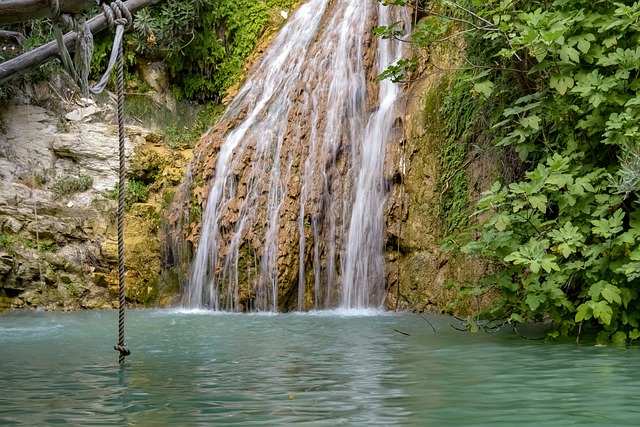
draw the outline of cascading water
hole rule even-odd
[[[281,307],[303,309],[341,306],[348,308],[380,307],[384,301],[385,265],[383,256],[385,233],[383,210],[388,186],[383,177],[384,157],[394,119],[394,105],[399,89],[392,82],[375,80],[376,75],[401,56],[399,41],[375,39],[370,31],[375,27],[400,20],[403,9],[382,6],[369,0],[310,0],[302,4],[280,32],[267,53],[228,108],[220,122],[202,138],[196,151],[201,167],[196,173],[204,178],[208,192],[201,222],[200,235],[185,294],[185,305],[235,311],[251,309],[276,311]],[[291,291],[285,290],[284,281],[299,284]]]
[[[361,145],[359,166],[355,195],[349,228],[344,276],[342,306],[346,308],[362,308],[381,305],[384,298],[385,261],[383,256],[384,230],[383,206],[385,202],[387,192],[384,187],[383,172],[386,144],[390,137],[390,132],[395,116],[395,102],[400,91],[397,85],[387,80],[382,80],[379,87],[379,102],[378,109],[370,115],[363,136],[359,141]],[[383,70],[390,64],[400,58],[402,51],[397,41],[380,43],[378,51],[378,69]],[[379,24],[386,26],[391,25],[389,12],[379,16]]]

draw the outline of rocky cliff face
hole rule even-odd
[[[67,110],[52,112],[50,103],[44,101],[55,97],[55,93],[43,86],[31,86],[0,106],[0,311],[7,308],[40,307],[48,309],[103,308],[117,307],[117,238],[115,222],[117,205],[114,195],[118,177],[118,147],[117,126],[113,125],[111,107],[107,104],[98,107],[90,102],[75,104],[67,102],[61,106]],[[184,156],[166,149],[158,135],[139,127],[127,126],[126,150],[129,178],[142,180],[151,173],[156,178],[147,181],[152,195],[146,203],[132,203],[127,210],[125,224],[127,279],[127,299],[134,304],[143,304],[157,298],[162,256],[158,234],[161,228],[162,189],[179,182],[186,162]]]
[[[41,307],[48,309],[109,308],[117,306],[117,248],[116,233],[117,131],[110,106],[57,100],[53,109],[49,100],[60,96],[44,87],[33,85],[0,106],[0,308]],[[251,144],[251,137],[247,139],[231,167],[231,178],[224,190],[235,194],[221,206],[219,221],[219,254],[227,260],[207,267],[202,275],[217,275],[221,280],[238,283],[237,293],[228,295],[235,309],[254,309],[261,297],[255,285],[264,277],[276,277],[278,305],[281,310],[335,307],[343,272],[344,244],[356,176],[352,168],[356,149],[346,143],[355,121],[327,99],[329,90],[318,83],[337,61],[325,46],[313,45],[308,56],[317,59],[318,70],[302,80],[287,94],[292,101],[282,135],[279,161],[267,160]],[[386,268],[382,272],[387,308],[413,311],[440,310],[453,300],[455,289],[447,290],[447,283],[473,282],[491,267],[481,260],[453,256],[441,249],[439,242],[444,236],[441,218],[440,157],[444,143],[438,108],[447,86],[448,73],[425,69],[421,78],[405,88],[404,99],[396,104],[395,118],[384,155],[384,239]],[[187,272],[202,231],[202,217],[216,173],[223,140],[246,118],[257,94],[240,92],[239,108],[224,116],[199,142],[169,217],[175,235],[164,237],[162,224],[175,187],[181,182],[191,153],[169,150],[157,133],[135,126],[127,126],[127,178],[141,182],[150,196],[147,201],[131,200],[125,218],[125,250],[128,302],[137,304],[178,302],[169,293],[165,299],[157,297],[163,274]],[[357,52],[366,73],[362,108],[373,111],[377,104],[377,40],[369,31],[378,24],[373,14],[363,23],[369,30],[359,46],[348,53],[352,63]],[[269,250],[265,244],[269,215],[270,183],[262,180],[276,164],[279,168],[280,199],[275,218],[280,229],[274,242],[275,252],[264,266],[256,262]],[[481,189],[494,166],[488,157],[468,163],[469,189]],[[327,130],[335,126],[341,145],[323,145]],[[314,116],[316,112],[339,111],[337,124]],[[237,232],[247,210],[252,210],[252,226]],[[162,245],[168,239],[173,249],[165,257]],[[253,77],[258,80],[269,77],[259,74]],[[470,203],[478,195],[469,194]]]
[[[341,64],[334,51],[344,44],[341,39],[321,30],[309,50],[299,54],[310,59],[292,74],[300,80],[289,89],[285,81],[270,84],[287,88],[282,93],[261,99],[259,83],[270,79],[275,72],[258,66],[223,118],[197,144],[187,178],[179,191],[169,221],[174,227],[175,262],[192,275],[184,294],[186,304],[232,310],[301,310],[331,308],[343,302],[345,283],[354,278],[347,273],[349,256],[354,257],[348,242],[355,234],[373,234],[372,223],[353,224],[359,175],[357,162],[363,151],[359,138],[368,130],[368,126],[358,127],[358,116],[344,106],[349,100],[335,100],[326,94],[334,90],[349,94],[355,104],[369,112],[380,108],[377,55],[380,40],[370,36],[378,15],[371,13],[365,23],[367,36],[349,50],[349,63],[362,69],[362,86],[350,86],[344,75],[332,74]],[[482,260],[456,256],[443,251],[439,244],[445,233],[442,223],[441,155],[444,149],[443,123],[438,113],[451,73],[423,64],[413,83],[406,86],[403,99],[396,103],[385,144],[383,175],[377,182],[378,190],[386,195],[364,213],[367,218],[382,212],[384,266],[379,270],[371,258],[359,264],[363,270],[370,269],[368,282],[383,282],[383,289],[372,287],[375,293],[387,295],[382,304],[389,309],[420,311],[442,309],[453,300],[460,284],[475,282],[490,267]],[[472,194],[468,195],[470,205],[486,185],[482,180],[495,169],[490,158],[465,162]],[[285,96],[284,107],[255,109],[255,105],[275,105],[275,97]],[[441,51],[442,59],[455,68],[455,53]],[[472,304],[483,304],[470,299],[455,309],[460,314]],[[285,110],[278,123],[273,121],[278,110]],[[328,9],[340,7],[341,2],[329,2]],[[340,27],[328,18],[322,25]],[[377,242],[373,238],[369,247],[375,253]],[[242,135],[233,145],[228,142],[238,134]]]
[[[441,107],[455,77],[455,70],[460,64],[460,53],[434,48],[416,71],[413,82],[406,87],[405,105],[402,123],[403,135],[402,144],[388,150],[386,161],[387,175],[395,177],[387,209],[388,241],[386,251],[388,273],[388,286],[387,307],[402,311],[447,311],[457,315],[464,315],[487,306],[492,300],[491,294],[478,299],[471,294],[458,299],[457,293],[463,286],[471,286],[491,272],[494,267],[489,261],[478,256],[468,256],[444,250],[441,243],[447,234],[443,218],[453,213],[444,211],[443,198],[449,187],[449,182],[442,179],[448,173],[444,159],[448,144],[463,144],[459,141],[449,141],[446,133],[445,118],[441,114]],[[489,150],[483,154],[467,154],[453,174],[464,173],[465,178],[464,205],[472,209],[484,190],[488,188],[500,173],[501,166],[493,152]],[[437,63],[448,66],[434,66],[428,56],[437,58]]]

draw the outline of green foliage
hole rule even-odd
[[[28,238],[22,238],[21,242],[23,247],[24,248],[28,249],[32,249],[36,248],[36,241],[32,239]]]
[[[133,118],[151,127],[160,128],[167,144],[170,148],[177,149],[192,148],[205,131],[217,121],[224,111],[224,105],[211,102],[204,104],[198,104],[192,101],[178,101],[174,111],[144,95],[136,95],[128,97],[125,103],[125,112],[126,116]]]
[[[133,30],[125,34],[124,60],[126,81],[141,84],[135,67],[142,56],[143,60],[165,61],[174,91],[179,98],[200,101],[220,101],[225,95],[226,90],[238,80],[245,60],[267,28],[277,26],[283,21],[275,11],[292,9],[298,0],[166,0],[136,12],[134,19]],[[9,27],[27,36],[23,51],[31,50],[53,40],[51,20],[43,19]],[[107,67],[113,45],[113,32],[105,31],[94,35],[94,51],[90,67],[90,78],[99,80]],[[54,71],[59,73],[60,67],[58,60],[46,63],[27,76],[32,81],[47,81]],[[2,85],[0,89],[0,100],[12,97],[12,86]],[[14,55],[10,45],[6,51],[0,50],[0,63]],[[115,83],[115,73],[111,73],[110,84]]]
[[[127,183],[126,192],[127,198],[130,203],[142,202],[146,202],[148,198],[148,195],[145,184],[135,180],[129,180]]]
[[[138,53],[148,57],[165,58],[174,91],[179,99],[188,99],[202,101],[214,100],[220,101],[229,87],[236,82],[241,73],[244,60],[252,50],[270,22],[271,12],[277,8],[291,8],[298,2],[294,0],[201,0],[196,2],[181,0],[169,0],[143,10],[138,13],[134,22],[135,32],[129,36],[129,41]]]
[[[79,294],[77,290],[73,284],[69,283],[70,284],[65,285],[65,287],[69,294],[73,297],[75,297],[79,295]]]
[[[14,90],[13,86],[6,84],[2,84],[4,85],[0,85],[0,101],[8,100],[12,98],[13,96]]]
[[[148,193],[145,184],[139,181],[133,180],[127,180],[125,187],[124,199],[125,205],[125,209],[128,210],[135,203],[145,203],[148,199]],[[117,183],[114,189],[106,192],[105,197],[117,200],[119,195],[119,183]]]
[[[14,246],[14,240],[12,236],[10,234],[6,233],[0,233],[0,249],[4,249],[9,256],[15,256],[16,252]]]
[[[6,249],[11,247],[12,243],[12,239],[10,235],[6,233],[1,233],[0,236],[0,248],[4,248]]]
[[[17,32],[25,36],[23,46],[12,43],[0,43],[0,63],[14,58],[24,53],[54,40],[51,23],[50,19],[37,19],[32,21],[9,25],[3,28],[9,30]],[[49,81],[52,74],[62,71],[58,58],[38,66],[30,70],[23,78],[28,81],[33,83],[45,81]],[[0,101],[13,98],[16,88],[16,82],[14,81],[0,85]]]
[[[52,242],[40,242],[38,245],[38,251],[41,253],[54,253],[58,251],[58,247],[56,243]]]
[[[472,91],[483,99],[490,121],[489,133],[495,145],[515,150],[528,169],[522,178],[512,182],[496,182],[478,203],[475,215],[482,224],[466,234],[480,238],[467,240],[461,251],[492,258],[500,267],[498,272],[481,283],[479,290],[499,289],[503,297],[482,316],[505,319],[511,322],[554,321],[549,338],[580,331],[589,324],[600,330],[596,341],[619,343],[640,338],[640,214],[638,207],[640,112],[640,25],[640,3],[576,0],[547,2],[499,0],[463,0],[457,3],[442,2],[438,15],[423,11],[427,17],[411,39],[422,44],[447,42],[453,35],[442,38],[442,27],[455,21],[457,34],[466,38],[468,46],[481,45],[483,49],[468,49],[467,62],[476,78]],[[497,97],[515,100],[501,108]]]
[[[45,253],[53,253],[57,252],[58,248],[57,244],[53,242],[38,241],[31,238],[23,237],[21,240],[22,247],[26,249],[36,249],[41,255]]]
[[[472,142],[474,135],[473,129],[478,109],[478,103],[474,100],[471,92],[472,84],[468,74],[460,73],[449,88],[440,108],[440,114],[444,122],[446,142],[439,156],[442,169],[438,184],[441,196],[440,216],[443,223],[445,233],[450,234],[466,223],[469,214],[466,172],[464,168],[467,157],[468,148]]]
[[[193,35],[193,42],[183,48],[185,57],[199,58],[199,62],[185,61],[183,56],[174,55],[169,57],[167,63],[171,75],[176,84],[175,89],[178,98],[213,99],[219,100],[224,91],[233,84],[240,73],[243,61],[253,48],[261,31],[268,19],[265,3],[244,0],[238,1],[204,1],[200,16],[199,29]]]
[[[213,103],[208,103],[205,107],[200,109],[190,123],[176,123],[169,126],[165,129],[165,137],[169,146],[175,149],[188,148],[192,148],[201,136],[221,117],[224,110],[224,105]]]
[[[191,201],[189,213],[189,223],[193,223],[198,222],[201,220],[203,211],[202,212],[202,207],[199,202],[196,196],[194,195],[193,194]]]
[[[76,177],[66,177],[61,179],[57,181],[53,184],[53,190],[56,195],[60,196],[83,192],[88,190],[92,187],[93,183],[93,178],[90,176],[81,174]]]

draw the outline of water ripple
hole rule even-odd
[[[640,372],[636,367],[638,348],[604,348],[585,345],[532,343],[509,334],[475,335],[457,332],[448,326],[450,319],[440,316],[429,316],[429,325],[419,316],[387,314],[344,317],[341,313],[284,314],[268,316],[176,312],[169,310],[139,310],[127,314],[127,341],[133,352],[122,368],[117,365],[117,353],[111,347],[116,339],[117,312],[50,313],[43,315],[0,315],[0,424],[25,426],[59,424],[83,426],[100,425],[242,425],[263,426],[284,425],[327,426],[339,425],[506,426],[635,425],[640,411],[636,403],[640,390]]]

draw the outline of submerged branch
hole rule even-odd
[[[422,315],[421,316],[431,327],[435,335],[436,331],[436,330],[430,321]]]

